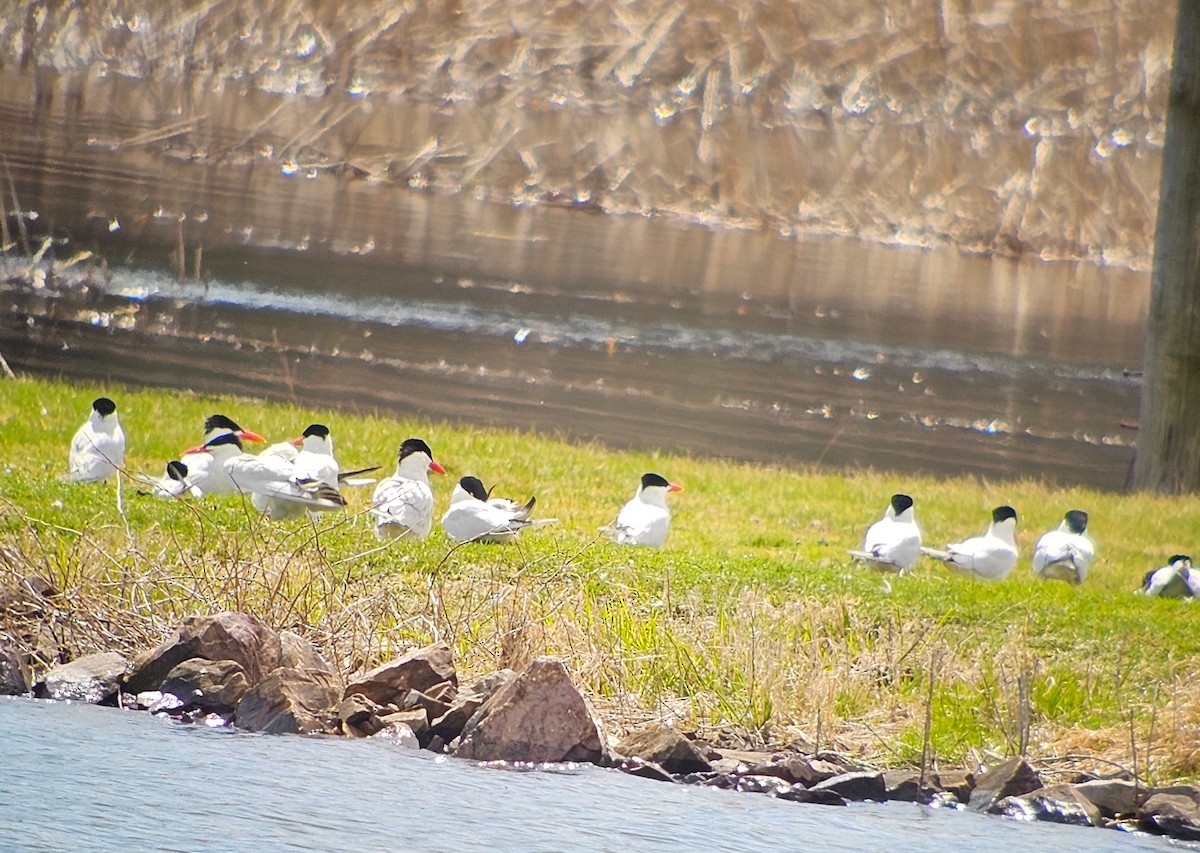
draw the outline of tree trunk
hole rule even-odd
[[[1134,482],[1138,488],[1171,493],[1200,492],[1200,2],[1179,0],[1153,265],[1150,316],[1144,367],[1144,382]]]

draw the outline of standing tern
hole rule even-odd
[[[421,539],[428,536],[432,528],[434,500],[428,477],[429,470],[445,475],[445,469],[432,458],[432,452],[426,442],[418,438],[408,438],[401,444],[395,474],[380,481],[374,491],[372,505],[369,511],[375,522],[377,535],[380,539],[407,538]]]
[[[657,473],[647,473],[642,476],[636,494],[622,508],[613,524],[602,529],[618,544],[641,545],[651,547],[661,547],[664,543],[670,526],[670,512],[666,500],[668,492],[683,491],[683,486],[670,482]]]
[[[865,535],[861,549],[848,551],[852,556],[866,562],[869,567],[880,571],[904,574],[913,567],[921,555],[921,534],[914,518],[913,499],[907,494],[895,494],[881,519],[870,526]]]
[[[1032,571],[1041,578],[1063,580],[1075,585],[1081,584],[1085,580],[1088,568],[1095,555],[1095,545],[1087,534],[1088,514],[1081,510],[1069,510],[1056,530],[1045,533],[1037,542],[1032,559]]]
[[[92,410],[88,419],[77,431],[72,440],[69,453],[69,470],[64,479],[71,482],[99,482],[105,480],[124,466],[126,445],[126,438],[118,419],[115,402],[106,397],[99,397],[92,404]]]
[[[1016,512],[1011,506],[1000,506],[993,510],[991,523],[983,535],[970,538],[962,542],[948,544],[945,551],[928,548],[921,549],[924,554],[943,561],[957,570],[983,580],[1002,580],[1010,574],[1016,562],[1018,554],[1015,540]]]

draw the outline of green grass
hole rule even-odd
[[[1200,607],[1134,596],[1144,572],[1196,547],[1200,505],[1196,499],[1109,494],[1017,482],[917,478],[867,471],[839,474],[611,450],[524,433],[350,414],[241,399],[196,397],[182,392],[82,386],[24,378],[0,384],[0,587],[34,571],[49,576],[62,591],[57,636],[74,653],[109,647],[132,653],[157,640],[182,615],[239,608],[303,632],[349,673],[438,636],[454,643],[462,671],[477,674],[547,653],[562,656],[614,731],[668,714],[703,730],[726,729],[769,743],[796,741],[847,750],[877,764],[913,764],[923,752],[927,697],[933,755],[945,766],[1027,748],[1041,758],[1086,753],[1127,764],[1160,779],[1197,776],[1200,760],[1188,734],[1200,720],[1190,678],[1200,662]],[[538,512],[561,523],[529,532],[516,547],[452,544],[437,530],[428,540],[379,546],[362,514],[370,489],[351,492],[349,512],[314,522],[265,522],[239,499],[168,503],[125,491],[125,518],[116,513],[115,486],[61,484],[69,438],[101,392],[115,398],[129,441],[128,470],[153,472],[198,440],[203,417],[219,410],[274,441],[295,436],[313,420],[330,426],[343,467],[380,464],[390,471],[399,442],[412,434],[426,439],[451,476],[434,482],[440,515],[456,477],[472,473],[510,497],[538,496]],[[957,577],[928,562],[889,585],[846,557],[893,491],[913,493],[926,543],[936,545],[982,531],[992,505],[1009,502],[1021,513],[1022,561],[1009,580],[991,585]],[[673,528],[663,551],[616,547],[597,536],[648,469],[658,471],[687,487],[672,498]],[[1099,554],[1084,587],[1035,580],[1027,556],[1037,536],[1073,507],[1088,509]]]

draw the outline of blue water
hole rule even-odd
[[[1181,846],[1167,840],[1103,830],[1021,822],[966,812],[895,803],[826,807],[775,800],[768,797],[643,780],[589,766],[533,771],[499,770],[376,741],[270,736],[183,725],[141,713],[76,704],[0,698],[0,851],[295,851],[374,850],[668,851],[735,850],[922,851],[947,849],[1003,853],[1019,848],[1064,851],[1166,850]]]

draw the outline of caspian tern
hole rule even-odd
[[[1010,574],[1016,562],[1018,553],[1015,541],[1016,512],[1011,506],[1001,506],[993,509],[991,522],[985,534],[957,543],[948,544],[945,551],[922,547],[922,553],[945,562],[957,570],[983,580],[1002,580]]]
[[[267,448],[258,458],[276,459],[290,463],[293,476],[302,480],[323,483],[336,493],[339,488],[339,466],[334,455],[332,437],[327,427],[321,424],[313,424],[306,428],[301,437],[288,442],[281,442]],[[251,497],[252,505],[276,520],[303,515],[309,508],[303,503],[298,502],[290,497],[253,491]],[[326,493],[326,497],[332,499],[332,493]]]
[[[243,453],[243,449],[239,432],[224,428],[218,428],[210,438],[203,444],[185,451],[179,460],[187,467],[189,483],[203,495],[224,495],[237,494],[241,491],[231,478],[225,466],[226,462]]]
[[[193,485],[188,478],[189,472],[187,466],[179,460],[173,460],[167,463],[165,476],[154,482],[150,493],[155,497],[166,498],[179,498],[186,495],[197,498],[202,496],[201,490]]]
[[[683,486],[668,481],[660,475],[646,472],[642,477],[634,497],[623,506],[612,525],[602,528],[616,543],[660,547],[664,544],[669,529],[670,513],[666,500],[668,492],[683,491]]]
[[[126,443],[126,438],[118,419],[115,402],[106,397],[100,397],[93,402],[90,417],[74,434],[69,453],[69,470],[64,479],[71,482],[100,482],[111,476],[124,466]]]
[[[473,476],[464,476],[456,485],[451,495],[449,507],[441,520],[442,527],[450,539],[461,542],[474,541],[489,543],[505,543],[513,541],[523,528],[553,523],[556,519],[543,519],[533,520],[529,517],[537,500],[533,496],[524,504],[502,498],[492,498],[479,479]]]
[[[237,434],[242,441],[248,441],[258,443],[265,443],[266,439],[254,432],[242,428],[230,418],[221,414],[215,414],[209,416],[204,423],[204,438],[205,442],[227,430]]]
[[[1148,596],[1192,600],[1200,593],[1200,573],[1192,567],[1192,558],[1187,555],[1172,555],[1164,566],[1146,573],[1143,580],[1142,593]]]
[[[380,480],[374,492],[372,504],[369,511],[375,522],[377,536],[382,539],[403,538],[426,538],[432,529],[434,500],[428,477],[429,470],[445,475],[445,469],[432,458],[432,451],[422,439],[410,438],[401,443],[395,475]]]
[[[293,514],[288,504],[295,504],[301,511],[336,511],[347,505],[337,488],[297,467],[296,462],[276,453],[265,452],[258,456],[245,453],[237,453],[223,460],[223,467],[237,490],[245,492],[265,498],[265,511],[276,517],[274,507],[284,507],[277,511],[282,515]],[[241,446],[236,434],[227,433],[210,441],[206,446],[212,453],[233,442]]]
[[[869,527],[860,550],[849,550],[850,555],[866,562],[869,567],[882,571],[903,574],[913,567],[921,555],[921,534],[914,518],[913,499],[907,494],[894,494],[883,517]]]
[[[1032,571],[1041,578],[1063,580],[1075,585],[1081,584],[1086,578],[1088,568],[1095,555],[1095,545],[1086,533],[1088,514],[1081,510],[1069,510],[1056,530],[1045,533],[1037,542],[1032,559]]]

